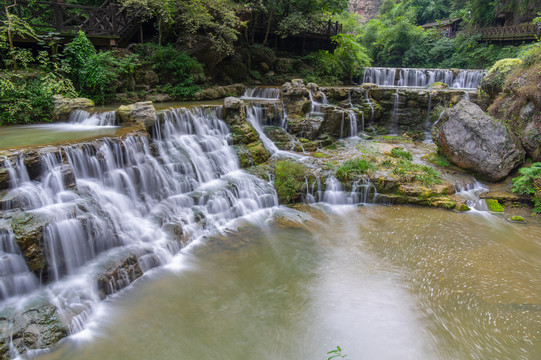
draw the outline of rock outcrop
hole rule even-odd
[[[433,140],[438,146],[438,150],[454,163],[463,168],[469,170],[490,181],[498,181],[505,177],[524,160],[525,153],[512,133],[500,122],[483,112],[479,106],[463,99],[453,108],[446,110],[439,122],[435,124],[433,132]]]
[[[310,94],[309,90],[305,87],[303,79],[293,79],[293,80],[282,85],[282,93],[284,105],[286,109],[288,116],[293,116],[304,115],[309,112],[311,107]]]
[[[54,101],[53,106],[53,120],[58,121],[67,121],[69,118],[69,116],[73,110],[90,110],[95,106],[94,101],[86,98],[66,98],[61,95],[54,95],[53,97]]]
[[[140,102],[133,104],[127,105],[123,105],[119,107],[116,113],[117,118],[119,123],[125,124],[125,125],[138,123],[143,125],[147,130],[151,127],[156,123],[157,119],[156,111],[151,100],[146,102]]]
[[[251,124],[247,121],[246,108],[244,101],[234,97],[229,97],[224,100],[224,120],[228,126],[232,135],[232,140],[239,159],[240,165],[244,168],[260,164],[266,161],[270,158],[270,154],[261,141],[257,132]]]

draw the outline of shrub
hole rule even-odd
[[[365,159],[357,158],[353,158],[355,159],[346,160],[337,170],[335,175],[339,180],[344,181],[348,181],[352,180],[360,175],[373,171],[376,169],[375,165],[369,161]]]
[[[541,213],[541,198],[538,193],[541,192],[541,163],[537,162],[538,163],[534,163],[529,167],[522,167],[519,171],[520,176],[517,177],[512,180],[512,191],[523,195],[527,195],[531,197],[534,204],[534,212]]]
[[[133,55],[121,56],[111,51],[107,51],[97,52],[82,30],[78,34],[64,49],[63,54],[65,61],[69,66],[73,80],[77,84],[82,95],[89,97],[99,102],[105,102],[107,96],[115,93],[117,88],[119,77],[133,74],[138,60],[138,55]]]
[[[302,190],[305,184],[306,171],[303,165],[299,163],[285,160],[281,160],[276,163],[274,170],[275,180],[274,185],[281,203],[291,203],[300,200]]]
[[[202,65],[194,58],[183,52],[176,49],[170,44],[166,46],[162,46],[154,43],[147,43],[134,48],[135,52],[142,57],[143,61],[149,64],[157,74],[162,85],[161,89],[166,92],[175,97],[185,98],[193,95],[201,89],[197,85],[196,77],[202,77]]]
[[[73,97],[77,95],[74,87],[70,80],[62,77],[53,72],[43,74],[39,74],[34,78],[24,77],[18,73],[5,72],[0,77],[0,125],[7,124],[22,124],[30,122],[52,121],[51,115],[53,107],[53,95],[57,94],[61,94],[68,97]]]

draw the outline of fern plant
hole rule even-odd
[[[541,162],[536,162],[538,163],[534,163],[529,167],[524,167],[518,170],[520,175],[512,180],[512,191],[519,194],[531,196],[534,204],[534,212],[541,213],[541,198],[535,195],[537,192],[541,192],[541,185],[540,187],[541,180],[538,179],[541,177]]]

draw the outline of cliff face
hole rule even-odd
[[[348,8],[349,12],[357,13],[363,16],[365,19],[367,21],[375,17],[379,12],[379,7],[382,0],[350,0]]]
[[[521,0],[499,0],[496,10],[495,19],[498,24],[508,26],[513,25],[517,25],[522,23],[529,22],[536,17],[538,12],[541,11],[541,0],[529,0],[525,1]]]

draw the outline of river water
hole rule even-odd
[[[341,346],[350,359],[541,359],[541,225],[528,217],[526,224],[513,223],[502,217],[481,212],[457,213],[443,210],[401,206],[332,207],[319,205],[306,213],[281,207],[263,210],[237,222],[235,230],[221,236],[197,240],[181,251],[170,265],[152,270],[131,286],[100,304],[84,330],[62,342],[54,352],[38,355],[36,359],[260,359],[327,359],[327,352]]]

